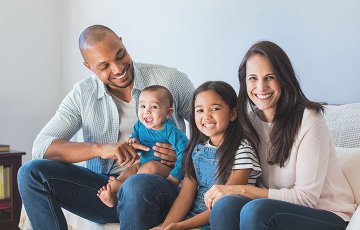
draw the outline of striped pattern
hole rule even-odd
[[[34,141],[33,150],[33,159],[39,159],[43,158],[45,152],[54,139],[59,139],[70,140],[81,128],[83,133],[84,142],[113,143],[119,141],[119,132],[120,122],[127,122],[120,119],[116,105],[104,84],[95,76],[91,77],[81,81],[75,85],[73,89],[65,98],[60,105],[56,113],[41,131]],[[194,90],[194,86],[184,73],[180,72],[174,68],[157,65],[153,65],[137,63],[133,63],[135,80],[132,95],[137,104],[140,93],[142,89],[148,86],[156,84],[167,87],[173,95],[174,99],[174,112],[171,118],[180,129],[185,130],[185,124],[184,119],[188,120],[191,98]],[[100,173],[109,173],[113,164],[113,160],[97,157],[86,161],[87,168]]]
[[[235,170],[247,169],[251,168],[252,170],[251,174],[250,175],[248,183],[250,185],[255,185],[257,179],[261,174],[261,170],[258,158],[255,153],[253,149],[249,144],[247,141],[243,141],[239,147],[239,148],[236,153],[234,163],[232,169]]]

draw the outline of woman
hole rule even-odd
[[[239,71],[240,90],[238,98],[238,113],[244,124],[248,124],[247,130],[250,141],[257,149],[263,174],[261,178],[262,188],[243,185],[215,185],[206,194],[204,199],[207,206],[211,210],[210,225],[212,229],[293,229],[327,229],[345,229],[350,218],[356,207],[351,189],[334,157],[334,147],[328,129],[322,116],[323,106],[307,99],[301,89],[288,56],[278,45],[268,41],[263,41],[253,45],[246,54],[240,66]]]

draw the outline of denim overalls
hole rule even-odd
[[[192,154],[192,158],[197,180],[198,185],[198,189],[191,209],[186,218],[189,218],[206,210],[207,210],[204,201],[204,195],[212,186],[215,182],[214,178],[218,161],[216,158],[216,152],[218,149],[214,147],[207,147],[202,144],[198,144],[195,148]],[[210,229],[210,225],[206,225],[201,227],[201,229]]]

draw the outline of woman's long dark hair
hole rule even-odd
[[[245,55],[240,65],[238,74],[240,85],[238,100],[238,114],[241,114],[240,118],[240,122],[247,126],[245,129],[250,142],[257,145],[259,138],[254,128],[251,124],[248,115],[249,104],[253,113],[257,113],[256,105],[251,101],[247,94],[246,81],[246,63],[250,57],[257,54],[263,56],[268,60],[281,87],[281,94],[277,104],[272,129],[270,134],[270,138],[272,145],[268,159],[268,163],[272,165],[277,164],[283,167],[285,162],[289,157],[291,149],[302,122],[303,114],[305,108],[313,110],[319,113],[324,111],[322,103],[313,102],[306,98],[302,91],[289,58],[285,52],[280,47],[274,43],[269,41],[261,41],[252,46]]]
[[[196,178],[195,172],[192,159],[192,153],[197,144],[204,143],[210,138],[199,131],[195,122],[195,101],[198,94],[205,91],[212,91],[220,96],[223,101],[229,106],[230,110],[236,109],[237,101],[237,96],[235,91],[228,83],[221,81],[207,81],[201,85],[196,89],[192,99],[191,106],[189,126],[190,126],[190,140],[185,150],[185,155],[183,158],[183,171],[185,175],[191,178]],[[216,173],[216,181],[220,184],[225,184],[232,170],[236,152],[237,151],[244,136],[242,129],[239,123],[239,114],[237,114],[236,118],[230,122],[228,127],[224,135],[222,143],[218,149],[216,155],[218,162]]]

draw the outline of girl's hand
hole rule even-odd
[[[165,229],[166,230],[181,230],[182,229],[179,225],[178,223],[172,223],[168,225]]]
[[[155,227],[150,229],[151,230],[163,230],[166,228],[159,226]]]
[[[156,143],[156,146],[152,146],[154,147],[151,149],[155,150],[154,155],[162,159],[161,162],[162,163],[169,166],[174,166],[177,158],[177,154],[176,153],[170,144],[162,143]]]
[[[233,185],[214,185],[205,193],[204,200],[205,204],[209,211],[210,210],[213,209],[212,208],[218,200],[227,195],[235,195],[233,192]],[[238,186],[242,186],[240,185],[235,185]]]
[[[168,181],[176,186],[180,185],[179,184],[179,180],[176,178],[170,175],[167,177],[167,179]]]

